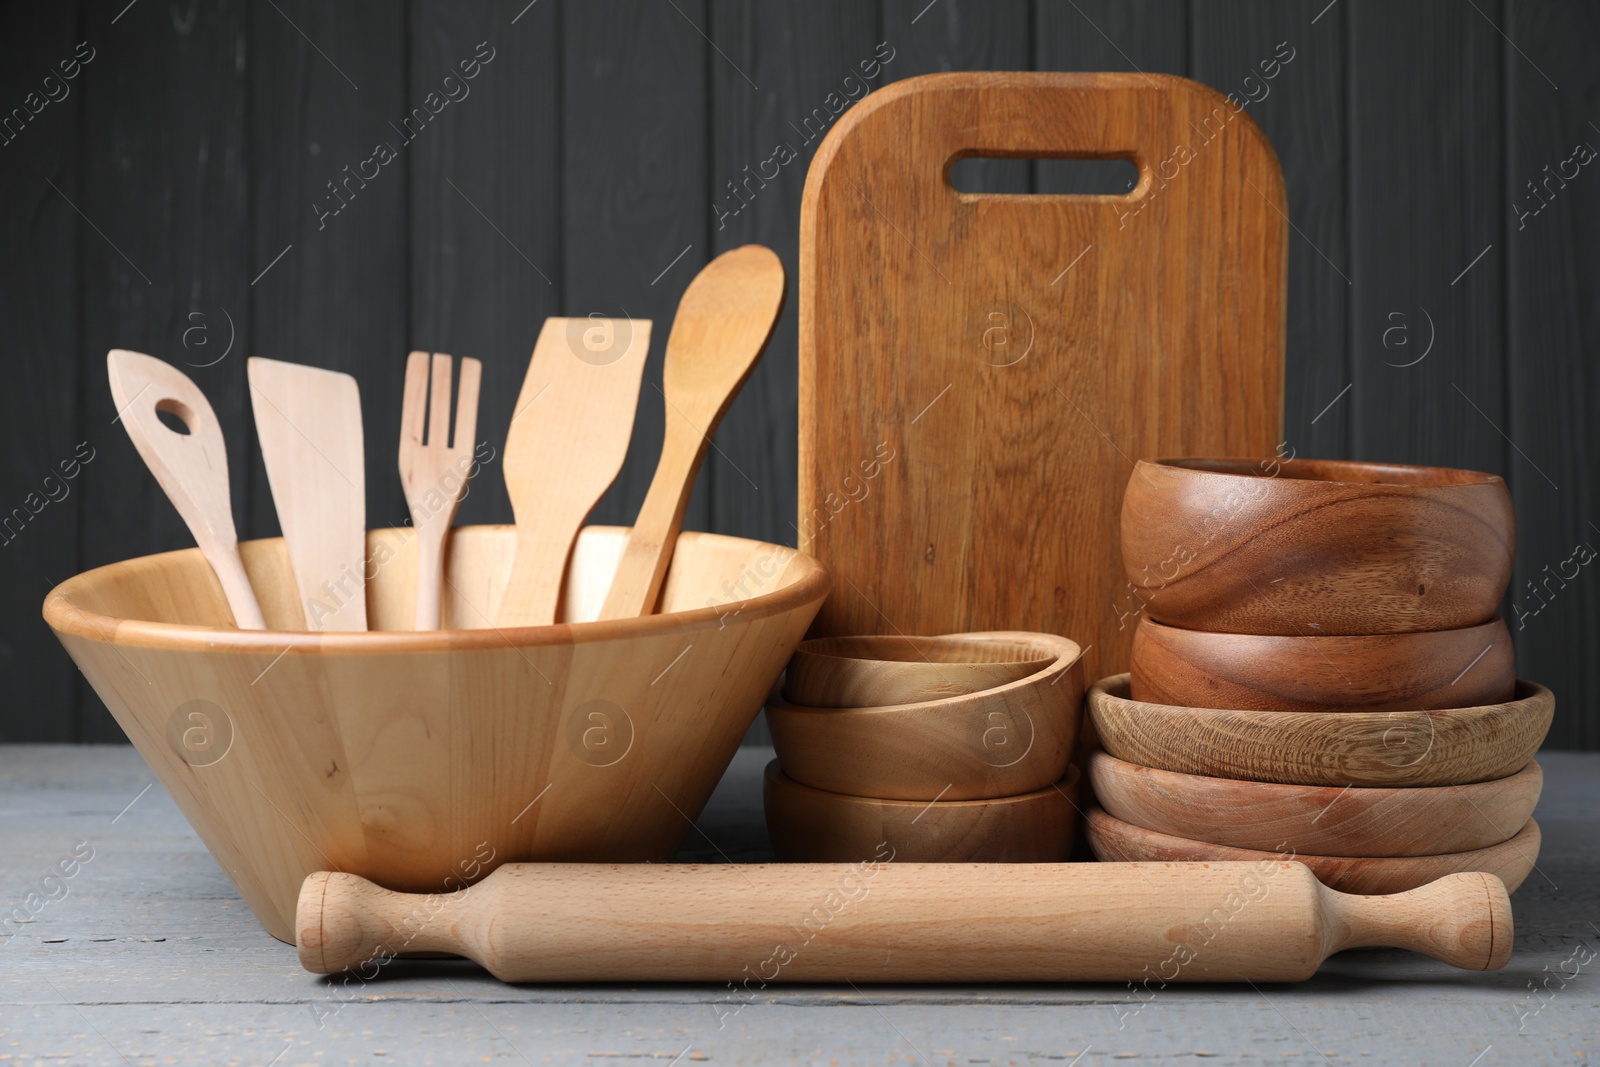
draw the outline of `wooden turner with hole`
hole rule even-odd
[[[516,545],[511,572],[492,616],[497,627],[548,625],[557,619],[566,567],[576,535],[591,510],[620,472],[631,436],[651,327],[650,320],[548,318],[540,333],[508,432],[503,463],[507,488],[516,522]]]
[[[701,462],[721,420],[766,347],[782,307],[785,292],[783,267],[775,253],[760,245],[747,245],[720,255],[698,273],[684,293],[667,342],[663,378],[665,433],[659,465],[634,525],[599,617],[606,619],[653,614]]]
[[[267,628],[240,556],[231,507],[225,443],[215,413],[197,385],[185,373],[154,357],[126,350],[111,350],[108,355],[108,376],[119,419],[140,455],[185,522],[218,579],[236,623],[242,630]],[[161,412],[179,420],[187,428],[181,433],[162,423]]]
[[[261,450],[308,630],[363,631],[367,629],[365,594],[365,484],[362,423],[358,387],[351,375],[302,365],[254,357],[247,362],[251,396]]]

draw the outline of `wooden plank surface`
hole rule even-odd
[[[1512,447],[1508,467],[1519,519],[1519,549],[1506,618],[1517,641],[1521,672],[1549,684],[1560,698],[1550,741],[1566,747],[1600,748],[1600,658],[1592,653],[1600,623],[1600,514],[1595,509],[1600,438],[1593,415],[1600,404],[1600,376],[1593,355],[1600,342],[1600,314],[1592,295],[1600,267],[1600,174],[1593,173],[1600,148],[1600,74],[1587,43],[1600,38],[1600,9],[1587,5],[1544,5],[1518,1],[1507,4],[1505,32],[1529,51],[1504,50],[1507,87],[1507,208],[1501,214],[1508,275],[1507,349],[1510,413],[1506,431]]]
[[[139,350],[179,366],[204,390],[225,432],[236,522],[244,516],[251,430],[244,369],[253,321],[249,269],[239,254],[250,242],[246,116],[247,78],[240,51],[248,17],[240,1],[181,10],[96,1],[85,6],[83,18],[104,42],[103,53],[85,70],[82,211],[89,227],[83,243],[83,338],[80,352],[85,433],[94,432],[106,446],[83,474],[84,523],[81,566],[92,567],[126,558],[132,544],[147,552],[192,546],[190,534],[122,432],[107,383],[105,356],[112,347]],[[118,740],[123,735],[95,696],[84,689],[79,740]]]
[[[72,5],[7,6],[0,22],[0,98],[23,109],[25,120],[0,128],[0,239],[0,320],[7,324],[3,358],[12,380],[0,394],[0,684],[12,699],[0,717],[0,739],[79,740],[82,727],[76,716],[78,679],[69,659],[39,619],[39,607],[50,587],[78,568],[83,459],[103,460],[121,430],[107,426],[90,434],[79,416],[80,234],[86,227],[73,205],[82,201],[78,133],[83,96],[105,37],[88,43]],[[77,59],[80,44],[87,44],[88,66]]]
[[[608,1060],[614,1057],[737,1063],[1067,1063],[1192,1064],[1210,1057],[1352,1064],[1391,1062],[1566,1064],[1592,1041],[1600,991],[1578,960],[1596,944],[1587,922],[1600,908],[1600,798],[1591,787],[1600,755],[1543,753],[1546,785],[1538,816],[1547,836],[1538,871],[1514,897],[1518,948],[1504,971],[1473,975],[1409,953],[1371,949],[1336,956],[1303,985],[1134,988],[1118,985],[774,987],[733,994],[724,985],[504,986],[467,962],[392,962],[370,981],[323,980],[301,970],[293,949],[263,934],[168,798],[133,751],[125,747],[0,747],[0,901],[9,913],[62,858],[92,854],[60,891],[0,946],[0,1048],[23,1063],[52,1056],[77,1064],[123,1066],[168,1056],[183,1062],[306,1063]],[[759,814],[759,776],[770,749],[742,750],[678,858],[709,863],[770,859]],[[1527,984],[1577,968],[1580,974],[1536,998]]]

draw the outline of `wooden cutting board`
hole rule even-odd
[[[1121,571],[1118,519],[1123,486],[1140,456],[1271,456],[1282,431],[1287,205],[1276,154],[1254,122],[1216,91],[1178,77],[1136,74],[948,73],[907,79],[872,94],[844,115],[820,147],[807,179],[801,217],[798,545],[830,567],[835,587],[811,632],[932,634],[999,629],[1054,632],[1086,645],[1088,678],[1123,670],[1139,602]],[[1125,196],[958,194],[945,177],[953,160],[972,156],[1128,158],[1140,169],[1139,184]]]

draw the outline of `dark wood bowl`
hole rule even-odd
[[[1507,703],[1444,711],[1344,712],[1272,712],[1165,706],[1130,700],[1128,674],[1101,679],[1088,692],[1086,726],[1108,753],[1128,762],[1166,770],[1234,779],[1324,786],[1437,786],[1481,782],[1513,775],[1533,758],[1551,726],[1556,699],[1548,688],[1521,679],[1516,683],[1515,699]]]
[[[1191,631],[1142,619],[1135,632],[1131,655],[1132,696],[1136,700],[1165,705],[1275,711],[1409,711],[1482,706],[1511,700],[1515,682],[1514,652],[1507,626],[1497,617],[1487,623],[1455,630],[1361,636],[1276,636]]]
[[[1484,622],[1494,614],[1509,582],[1515,546],[1513,507],[1503,479],[1495,475],[1455,469],[1307,459],[1160,459],[1139,461],[1128,481],[1121,514],[1121,549],[1127,578],[1126,609],[1187,629],[1258,634],[1373,634],[1455,629]]]

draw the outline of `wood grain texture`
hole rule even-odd
[[[860,862],[886,854],[907,862],[987,863],[1065,863],[1070,856],[1078,819],[1078,769],[1070,766],[1061,780],[1027,793],[966,800],[883,799],[831,792],[803,785],[786,776],[776,759],[766,769],[763,794],[768,833],[777,859],[787,862]]]
[[[1333,403],[1352,381],[1348,318],[1351,282],[1350,221],[1346,197],[1348,148],[1347,98],[1349,81],[1361,73],[1349,71],[1346,7],[1259,0],[1229,0],[1225,3],[1195,3],[1190,6],[1192,77],[1248,102],[1249,112],[1272,142],[1284,171],[1292,232],[1288,249],[1288,323],[1284,427],[1286,448],[1304,456],[1350,456],[1349,397]],[[1425,323],[1418,320],[1414,346],[1401,345],[1402,333],[1389,335],[1395,346],[1388,359],[1398,363],[1423,352]]]
[[[398,468],[418,540],[415,630],[438,629],[445,544],[459,504],[466,493],[477,464],[474,449],[482,363],[469,357],[462,360],[459,386],[452,403],[453,359],[448,354],[412,352],[407,362]]]
[[[895,635],[824,638],[803,642],[786,667],[783,694],[789,702],[816,708],[861,708],[932,701],[998,688],[1044,670],[1056,655],[1026,641],[995,641],[981,634],[917,638]]]
[[[1545,681],[1573,708],[1600,708],[1600,658],[1589,653],[1600,633],[1600,586],[1590,574],[1600,543],[1596,457],[1600,455],[1600,432],[1592,415],[1600,402],[1600,374],[1589,355],[1600,341],[1600,308],[1592,298],[1600,269],[1600,183],[1591,182],[1593,166],[1577,163],[1600,149],[1600,69],[1586,43],[1600,36],[1600,9],[1590,5],[1549,5],[1507,0],[1501,26],[1530,56],[1504,51],[1508,210],[1502,212],[1507,278],[1507,435],[1518,447],[1510,452],[1508,472],[1522,521],[1519,558],[1505,616],[1517,637],[1520,671]],[[1565,714],[1551,729],[1551,744],[1558,747],[1600,748],[1600,714]]]
[[[1176,773],[1126,763],[1101,751],[1091,755],[1086,773],[1097,803],[1115,819],[1145,830],[1240,848],[1331,856],[1366,857],[1433,855],[1474,850],[1507,841],[1531,818],[1542,788],[1543,774],[1535,761],[1507,778],[1468,785],[1388,788],[1314,787],[1243,781]]]
[[[1494,615],[1510,576],[1517,534],[1511,498],[1501,477],[1465,470],[1320,460],[1191,460],[1139,461],[1124,497],[1121,518],[1122,560],[1138,606],[1151,619],[1191,629],[1254,634],[1374,634],[1453,629],[1482,623]]]
[[[1322,786],[1445,786],[1500,779],[1515,773],[1529,762],[1550,729],[1556,699],[1547,688],[1519,679],[1512,702],[1478,708],[1435,711],[1354,712],[1273,712],[1171,707],[1130,700],[1128,675],[1105,678],[1092,687],[1087,698],[1088,721],[1106,751],[1125,761],[1176,772],[1236,779]]]
[[[967,800],[1010,796],[1046,788],[1064,775],[1079,733],[1083,679],[1079,646],[1054,635],[999,633],[994,637],[1054,650],[1054,658],[1034,674],[994,689],[937,700],[877,707],[813,708],[790,704],[777,690],[768,698],[767,717],[775,748],[788,776],[802,785],[839,794],[910,801]]]
[[[1514,653],[1509,632],[1501,619],[1457,630],[1365,636],[1268,636],[1194,631],[1163,625],[1145,617],[1135,632],[1131,661],[1132,699],[1158,705],[1312,713],[1412,711],[1475,707],[1512,700],[1515,681]]]
[[[546,2],[510,7],[495,0],[413,0],[409,5],[408,78],[416,96],[434,90],[449,103],[407,150],[410,347],[476,358],[482,362],[483,403],[475,442],[488,475],[472,487],[459,512],[462,524],[511,522],[513,515],[498,472],[498,461],[533,341],[546,317],[563,313],[561,145],[562,83],[560,4]],[[486,64],[476,57],[485,43],[495,58]]]
[[[784,299],[784,271],[775,254],[764,246],[748,245],[721,254],[696,275],[680,300],[666,347],[662,385],[666,427],[661,456],[601,612],[601,619],[632,617],[653,612],[696,479],[718,425],[750,375],[770,339]]]
[[[608,867],[597,865],[506,865],[472,891],[431,898],[394,894],[352,876],[322,871],[305,881],[297,920],[301,964],[315,973],[338,972],[380,956],[411,929],[406,917],[425,907],[435,918],[421,925],[415,949],[469,955],[504,981],[667,980],[742,980],[757,959],[763,982],[1145,980],[1160,967],[1172,981],[1303,980],[1332,952],[1347,947],[1383,945],[1422,951],[1460,967],[1495,970],[1510,959],[1512,915],[1504,887],[1482,874],[1461,874],[1401,896],[1357,899],[1322,888],[1302,864],[1278,862],[1193,865],[917,864],[873,854],[858,862],[797,865]]]
[[[1417,888],[1453,874],[1477,871],[1500,879],[1508,893],[1515,892],[1536,865],[1541,839],[1538,823],[1531,819],[1510,840],[1480,849],[1441,855],[1393,857],[1337,857],[1229,847],[1145,830],[1116,820],[1097,807],[1089,809],[1085,817],[1087,837],[1098,859],[1113,862],[1227,862],[1292,858],[1308,866],[1320,882],[1331,889],[1350,894],[1394,894]]]
[[[229,605],[235,625],[244,629],[264,630],[266,625],[240,556],[229,487],[227,454],[221,427],[209,401],[190,378],[173,366],[141,353],[113,349],[107,356],[110,391],[122,424],[144,462],[185,523],[211,567]],[[158,414],[163,412],[184,428],[181,432],[165,424]]]
[[[201,553],[191,550],[121,562],[67,580],[46,601],[45,618],[270,934],[290,940],[296,894],[306,874],[332,866],[405,889],[434,892],[472,881],[496,862],[530,859],[636,862],[671,859],[824,596],[825,576],[815,561],[778,546],[705,534],[684,534],[663,595],[663,615],[592,623],[627,534],[623,528],[590,528],[579,541],[566,598],[576,609],[567,624],[511,632],[457,629],[476,610],[455,590],[483,584],[516,548],[514,528],[467,526],[454,533],[443,632],[406,632],[414,613],[414,567],[380,564],[367,586],[374,627],[395,632],[281,632],[301,625],[297,591],[281,538],[244,544],[245,560],[273,632],[236,631]],[[729,611],[710,605],[725,583],[760,565],[769,577],[759,593]],[[407,528],[371,532],[367,543],[375,561],[395,560],[416,535]]]
[[[1284,225],[1281,177],[1270,148],[1247,117],[1233,114],[1218,94],[1179,79],[1128,75],[948,75],[903,81],[866,99],[835,126],[810,173],[802,215],[800,542],[832,568],[839,589],[820,616],[818,635],[897,629],[906,633],[1022,628],[1070,635],[1090,647],[1088,669],[1124,662],[1131,633],[1114,609],[1124,584],[1112,545],[1128,460],[1118,453],[1272,452],[1281,426]],[[943,179],[945,163],[963,154],[1134,156],[1145,176],[1131,197],[1045,198],[956,194]],[[1033,347],[1001,367],[986,359],[995,315],[1031,324]],[[1159,251],[1177,241],[1212,268],[1197,275]],[[859,503],[850,486],[875,466],[881,469]],[[1172,145],[1192,142],[1185,166],[1169,160]],[[882,299],[860,301],[858,288],[870,277]]]
[[[364,438],[358,382],[348,374],[251,356],[248,367],[257,438],[300,595],[305,629],[359,631],[367,629],[365,578],[367,572]]]
[[[484,622],[503,627],[545,625],[557,620],[568,559],[585,519],[618,476],[628,449],[651,330],[649,320],[550,318],[540,331],[505,442],[505,483],[517,521],[518,547],[503,587],[487,600],[491,607]]]

